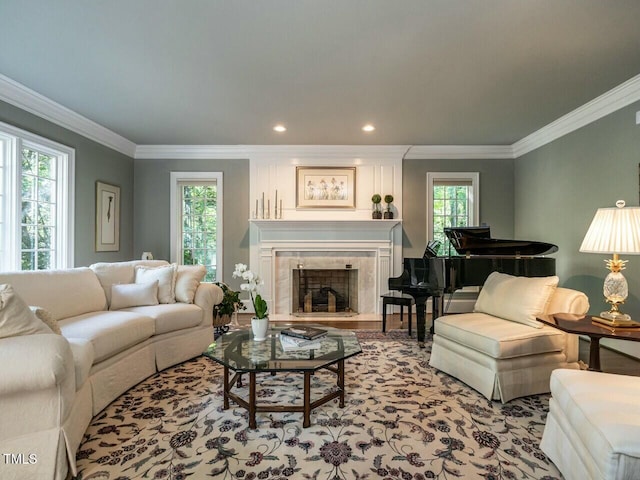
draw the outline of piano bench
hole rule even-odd
[[[415,303],[413,296],[398,292],[390,292],[385,294],[381,295],[383,301],[382,320],[382,333],[386,332],[386,323],[387,305],[396,305],[400,306],[400,317],[401,325],[403,322],[403,316],[404,306],[408,307],[408,333],[411,337],[412,329],[411,325],[412,315],[412,307]]]

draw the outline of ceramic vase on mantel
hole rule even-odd
[[[253,335],[253,341],[263,341],[267,338],[267,334],[269,327],[269,317],[260,318],[254,317],[251,320],[251,324]]]

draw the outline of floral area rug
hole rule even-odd
[[[531,396],[504,404],[489,401],[462,383],[429,367],[430,344],[422,350],[403,330],[386,333],[357,331],[364,352],[346,361],[346,406],[340,409],[336,400],[314,410],[311,416],[312,427],[302,428],[302,413],[257,413],[258,429],[248,429],[248,412],[232,403],[230,409],[223,410],[222,367],[207,358],[201,357],[164,371],[150,378],[117,399],[94,419],[86,434],[77,456],[80,479],[236,479],[402,479],[407,480],[469,478],[502,479],[558,479],[562,476],[539,448],[548,407],[548,395]],[[302,403],[302,374],[265,374],[258,378],[258,402]],[[325,393],[335,386],[335,375],[324,371],[312,376],[312,396]]]

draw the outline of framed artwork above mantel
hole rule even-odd
[[[321,208],[328,209],[356,209],[356,167],[328,167],[306,166],[296,166],[296,209],[303,209]]]

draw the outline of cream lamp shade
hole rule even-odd
[[[594,320],[607,325],[617,327],[640,326],[640,324],[631,320],[629,316],[620,312],[619,307],[626,299],[628,295],[628,285],[621,271],[625,269],[626,260],[619,260],[619,254],[633,255],[640,254],[640,207],[625,207],[624,200],[619,200],[614,208],[599,208],[594,217],[581,245],[579,251],[589,253],[604,253],[613,254],[613,258],[605,261],[610,271],[605,280],[603,292],[607,302],[611,304],[611,309],[607,312],[602,312],[599,319],[595,316]]]
[[[640,207],[624,207],[624,202],[622,207],[604,208],[599,208],[596,213],[580,247],[580,252],[593,253],[640,254]]]

